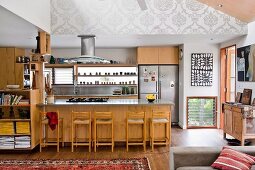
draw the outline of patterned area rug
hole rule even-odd
[[[131,159],[123,159],[101,160],[85,160],[81,159],[77,160],[56,160],[52,159],[46,160],[0,160],[0,169],[3,170],[35,170],[33,169],[40,170],[150,170],[150,168],[149,163],[147,158],[133,158]]]

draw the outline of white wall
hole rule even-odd
[[[219,73],[220,68],[219,49],[219,45],[207,44],[197,44],[194,43],[190,44],[184,44],[183,48],[184,56],[179,66],[180,74],[180,90],[179,117],[179,125],[184,129],[186,129],[186,103],[187,97],[194,96],[217,96],[218,98],[218,104],[219,102],[219,94],[220,71]],[[204,87],[198,86],[200,87],[191,86],[191,53],[213,53],[213,85],[208,87]],[[221,107],[218,107],[218,111],[219,109]]]
[[[253,44],[255,44],[255,22],[253,22],[248,24],[248,33],[247,35],[242,37],[242,38],[232,40],[221,44],[221,48],[228,47],[228,46],[236,44],[237,49],[238,48]],[[252,95],[252,99],[255,98],[255,82],[242,82],[236,81],[236,92],[243,92],[243,89],[246,88],[252,89],[253,93]]]
[[[4,7],[10,11],[24,19],[41,29],[49,33],[51,32],[51,25],[50,4],[50,0],[0,0],[0,5]]]
[[[95,50],[95,54],[96,56],[111,60],[120,61],[121,63],[134,64],[136,63],[136,56],[137,56],[136,52],[136,48],[96,48]],[[57,48],[59,49],[52,49],[52,55],[57,58],[68,58],[77,57],[81,55],[81,50],[78,48],[69,48],[61,49]]]

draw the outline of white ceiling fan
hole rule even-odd
[[[142,11],[143,10],[147,10],[148,8],[147,7],[146,0],[137,0],[138,3]]]

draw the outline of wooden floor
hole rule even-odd
[[[149,159],[151,168],[153,170],[169,170],[169,148],[164,146],[156,147],[154,152],[152,152],[148,145],[147,152],[143,152],[142,146],[137,147],[137,146],[130,147],[130,151],[126,152],[125,146],[116,146],[114,151],[112,154],[110,147],[99,147],[97,154],[93,152],[89,153],[87,147],[79,147],[72,153],[70,147],[61,148],[59,153],[56,152],[56,147],[52,147],[44,148],[42,153],[40,153],[38,148],[37,148],[29,153],[26,152],[16,153],[11,152],[7,153],[0,152],[0,159],[108,159],[123,158],[142,157],[146,157]],[[223,146],[228,144],[223,139],[222,131],[217,129],[195,129],[183,130],[177,127],[172,127],[172,146]]]

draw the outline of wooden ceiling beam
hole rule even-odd
[[[253,0],[196,0],[211,7],[224,13],[234,17],[244,22],[248,22],[247,23],[255,21],[255,11],[254,9],[255,5],[255,1]],[[223,7],[219,7],[219,4],[223,5],[221,6]]]

